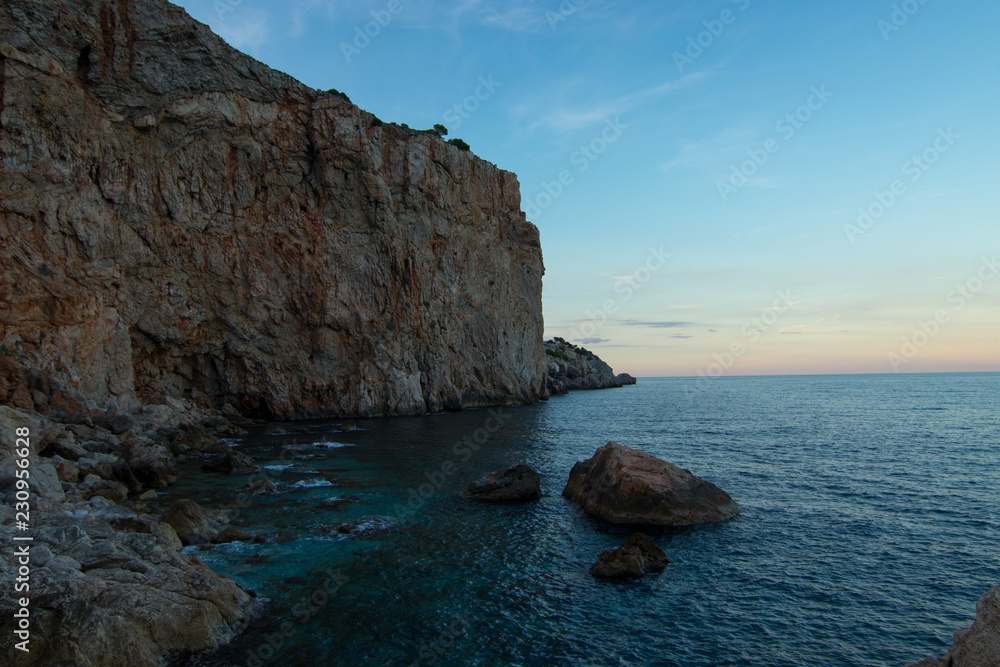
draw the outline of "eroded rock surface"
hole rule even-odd
[[[579,503],[588,514],[605,521],[617,524],[641,524],[657,526],[676,526],[725,521],[736,516],[740,507],[726,492],[686,470],[636,449],[626,447],[612,441],[597,450],[592,458],[575,464],[563,494]]]
[[[463,495],[467,498],[484,501],[522,502],[536,500],[541,497],[540,480],[539,475],[528,466],[522,463],[518,463],[503,470],[489,473],[470,484]]]
[[[270,417],[412,414],[461,407],[534,401],[547,396],[541,310],[542,261],[538,231],[522,214],[517,177],[432,135],[381,122],[337,93],[314,90],[241,54],[166,0],[78,3],[50,0],[7,0],[0,5],[0,184],[0,231],[4,255],[0,278],[0,402],[38,410],[122,409],[184,397],[215,408],[229,402],[243,414]],[[110,430],[129,429],[122,418]]]
[[[547,360],[547,381],[549,395],[564,394],[572,390],[613,388],[636,384],[636,379],[625,373],[616,375],[610,366],[591,351],[557,337],[544,343]]]
[[[596,577],[612,579],[639,578],[649,574],[661,573],[670,562],[665,553],[649,536],[643,533],[635,533],[624,541],[620,547],[604,550],[590,570],[590,574]]]

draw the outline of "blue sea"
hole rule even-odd
[[[231,646],[186,664],[225,665],[736,666],[900,666],[947,651],[953,632],[973,622],[977,598],[1000,581],[1000,373],[719,378],[698,386],[690,379],[641,379],[636,386],[558,396],[536,405],[358,422],[304,422],[272,425],[232,444],[257,459],[279,493],[251,498],[236,523],[266,537],[266,544],[238,543],[189,552],[259,593],[268,613]],[[561,494],[571,467],[611,439],[678,464],[724,489],[742,505],[742,514],[731,522],[652,533],[672,562],[663,574],[625,583],[596,580],[587,571],[603,549],[619,545],[629,532],[591,520]],[[487,505],[461,499],[460,494],[475,477],[521,460],[538,470],[545,497],[526,505]],[[191,462],[167,497],[190,497],[212,508],[240,503],[237,490],[248,478],[202,472]],[[330,498],[347,499],[333,508],[319,505]]]

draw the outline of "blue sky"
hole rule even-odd
[[[541,231],[546,270],[543,295],[547,334],[580,341],[620,370],[639,375],[727,375],[865,372],[1000,371],[1000,189],[997,185],[1000,105],[1000,3],[985,2],[847,0],[835,3],[747,0],[628,2],[609,0],[459,0],[455,1],[185,0],[179,4],[238,48],[318,89],[336,88],[379,118],[421,128],[443,123],[482,157],[519,175],[524,208]]]

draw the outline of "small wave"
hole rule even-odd
[[[314,480],[300,480],[292,485],[293,488],[308,488],[331,487],[335,485],[328,480],[324,479],[316,479]]]
[[[355,446],[354,444],[334,442],[335,441],[323,441],[321,442],[313,443],[313,447],[323,448],[328,449],[333,449],[351,447]]]
[[[283,471],[288,469],[294,467],[294,464],[276,464],[272,465],[262,466],[262,468],[266,470],[277,471]]]

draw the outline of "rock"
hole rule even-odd
[[[225,529],[229,522],[229,517],[223,512],[204,508],[194,501],[183,499],[174,502],[165,513],[163,521],[172,527],[184,546],[207,544]]]
[[[142,493],[139,497],[139,501],[145,501],[154,499],[158,497],[156,491],[150,489]]]
[[[141,401],[160,404],[182,395],[196,408],[232,403],[243,415],[283,418],[376,416],[537,401],[546,396],[541,299],[542,259],[538,229],[524,218],[517,176],[433,136],[378,120],[340,95],[315,90],[236,51],[167,0],[134,0],[93,5],[54,0],[5,0],[0,6],[4,101],[0,225],[6,255],[29,260],[3,262],[0,321],[6,348],[28,350],[31,369],[52,369],[52,376],[8,383],[8,391],[48,409],[65,386],[112,414],[132,413]]]
[[[35,519],[32,548],[31,653],[7,665],[100,665],[108,667],[167,664],[172,657],[187,662],[187,653],[217,648],[241,631],[260,610],[260,603],[230,579],[216,575],[199,560],[182,555],[175,531],[155,521],[126,517],[109,519],[41,513]],[[0,615],[9,619],[17,605],[11,577],[0,579]],[[14,528],[0,525],[0,561],[11,558]],[[14,647],[17,637],[9,632],[0,634],[0,652],[7,657],[21,655]]]
[[[211,544],[223,544],[238,541],[251,541],[254,536],[236,527],[231,526],[226,528],[211,539]]]
[[[244,489],[252,495],[256,495],[276,492],[277,488],[275,484],[269,480],[263,479],[259,479],[250,481]]]
[[[250,457],[234,450],[231,450],[222,455],[212,457],[202,465],[202,469],[206,471],[219,472],[231,474],[251,474],[259,469]]]
[[[650,537],[642,533],[635,533],[623,542],[620,547],[605,550],[590,570],[591,575],[601,578],[637,578],[649,574],[662,572],[670,562],[665,553]]]
[[[139,436],[133,436],[122,442],[122,448],[126,461],[135,477],[143,487],[164,488],[176,481],[177,471],[174,459],[170,452],[164,447],[147,438]]]
[[[616,388],[624,385],[637,383],[635,379],[624,373],[616,376],[609,365],[592,352],[558,337],[544,342],[547,359],[547,382],[550,395],[564,394],[571,390]]]
[[[540,481],[539,475],[526,465],[522,463],[518,463],[500,471],[489,473],[470,484],[462,497],[485,501],[531,501],[541,498]]]
[[[116,481],[102,479],[93,474],[89,474],[78,486],[77,490],[79,495],[82,500],[90,500],[95,497],[102,497],[115,503],[122,503],[127,499],[128,493],[128,488],[124,485]]]
[[[976,605],[976,619],[971,627],[957,631],[954,635],[953,647],[941,659],[928,658],[909,667],[997,667],[1000,663],[1000,585],[984,593]]]
[[[592,458],[574,465],[563,495],[579,503],[588,514],[610,523],[661,526],[679,526],[730,520],[738,514],[739,506],[729,495],[714,485],[681,468],[636,449],[610,442],[597,450]]]

